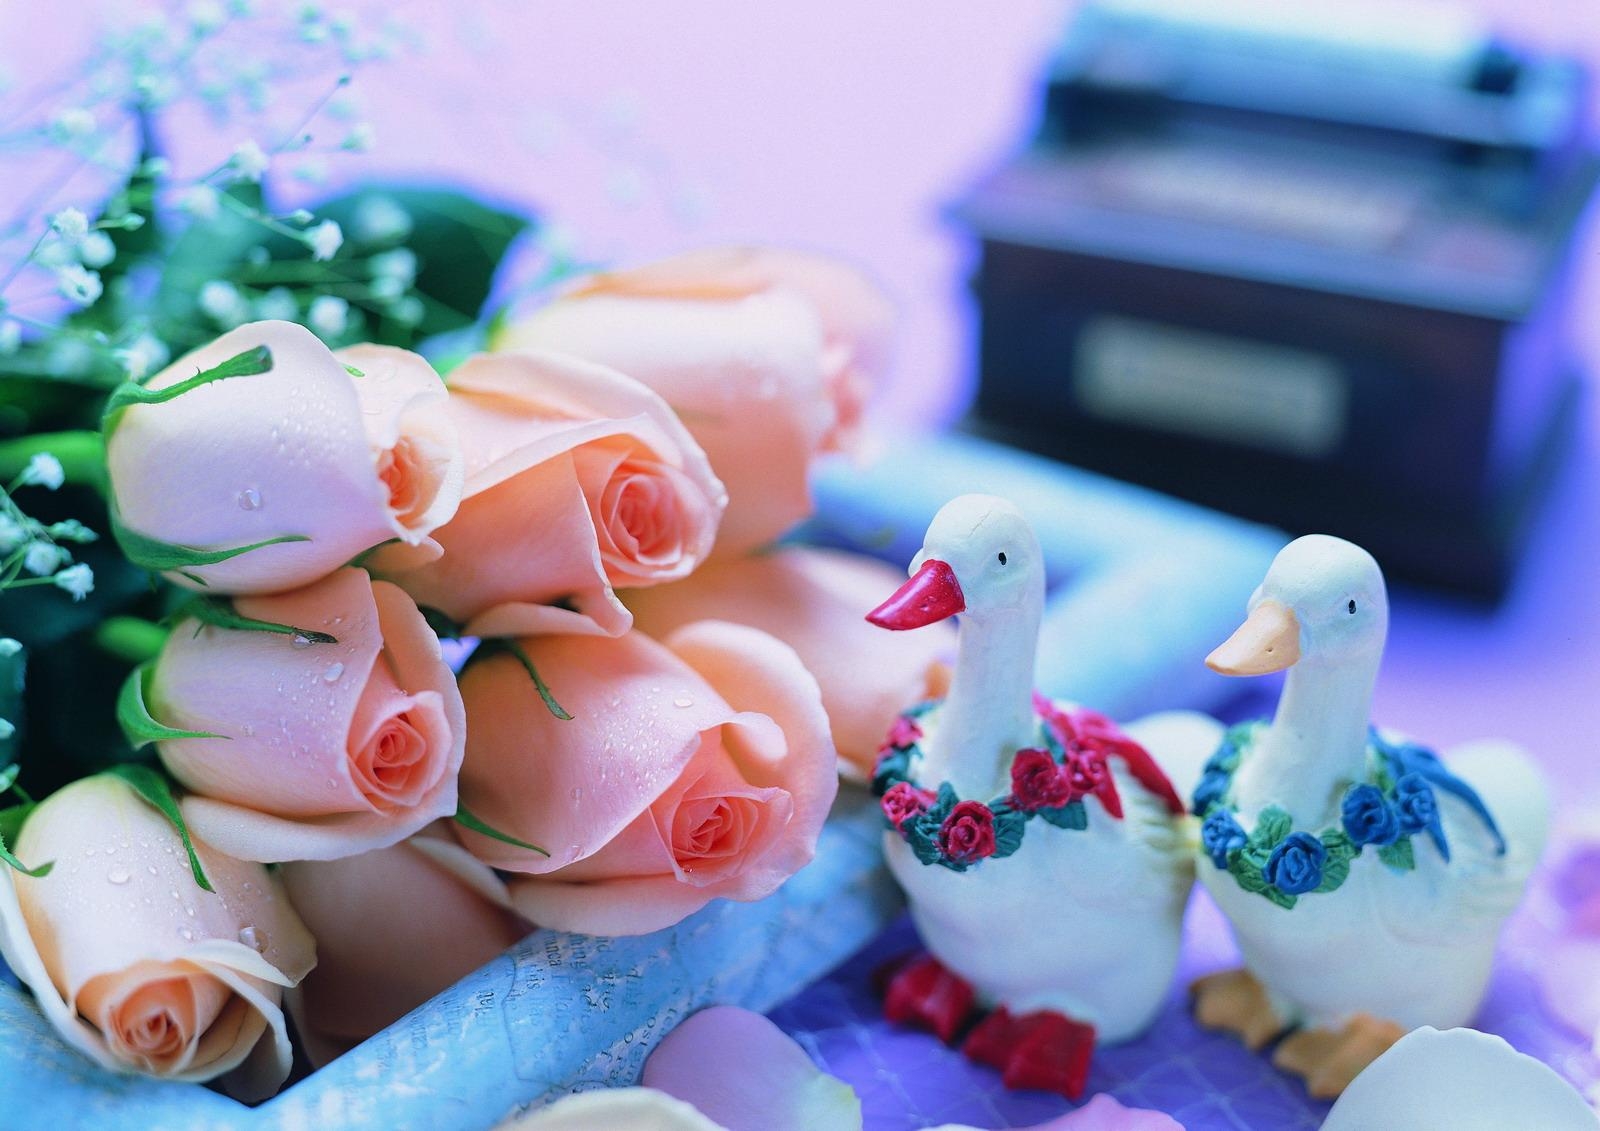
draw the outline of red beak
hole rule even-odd
[[[951,567],[941,560],[927,559],[914,575],[887,600],[865,617],[871,624],[892,630],[909,630],[935,623],[965,610],[964,594]]]

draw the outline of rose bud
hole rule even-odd
[[[290,1006],[305,1052],[318,1068],[384,1028],[484,964],[528,933],[533,927],[513,911],[503,881],[456,842],[447,827],[435,826],[406,841],[356,857],[285,864],[280,873],[291,902],[317,939],[319,966],[290,996]]]
[[[218,593],[279,592],[311,582],[377,544],[394,539],[415,547],[454,512],[461,490],[461,456],[450,421],[443,419],[444,385],[423,359],[399,350],[363,346],[347,356],[363,376],[356,376],[308,330],[292,323],[271,321],[243,325],[177,361],[148,382],[146,390],[163,390],[199,374],[242,367],[245,373],[207,381],[168,400],[115,407],[106,420],[108,468],[122,547],[134,563],[158,570],[177,584]]]
[[[473,357],[452,372],[449,408],[469,459],[464,499],[455,518],[435,533],[445,555],[423,562],[410,547],[385,547],[370,559],[375,571],[405,587],[422,606],[438,609],[476,635],[513,635],[538,632],[625,632],[632,620],[613,588],[647,586],[684,577],[704,559],[712,545],[726,495],[702,452],[662,399],[642,385],[602,366],[555,354],[532,351]]]
[[[289,1074],[291,1054],[280,1004],[283,988],[297,983],[314,965],[313,941],[266,868],[227,857],[197,838],[193,847],[214,893],[197,886],[176,829],[119,777],[102,775],[78,780],[47,798],[26,818],[14,851],[31,866],[55,861],[49,873],[35,879],[0,866],[0,955],[35,995],[41,1010],[65,1041],[104,1068],[190,1082],[223,1078],[240,1099],[257,1100],[273,1093]]]
[[[465,721],[458,689],[435,636],[410,598],[396,587],[350,567],[290,593],[236,599],[232,607],[239,616],[288,630],[279,632],[222,627],[194,616],[177,622],[146,681],[146,706],[157,724],[199,736],[164,738],[157,743],[162,763],[190,793],[182,801],[184,816],[198,834],[233,856],[260,861],[338,858],[393,844],[457,809],[456,775],[464,753]],[[312,634],[326,634],[335,640],[316,643]]]
[[[821,258],[735,250],[701,253],[583,279],[559,299],[509,327],[495,342],[496,349],[539,347],[560,350],[617,368],[656,390],[682,416],[731,496],[716,547],[718,557],[742,554],[771,542],[812,512],[807,472],[816,455],[841,443],[860,415],[863,364],[875,364],[882,352],[881,335],[861,328],[878,322],[883,300],[845,268],[828,269]],[[869,302],[846,297],[846,292],[873,296]],[[836,291],[834,274],[851,282]]]
[[[946,694],[950,670],[944,660],[955,652],[955,629],[948,621],[920,632],[888,633],[866,622],[863,612],[902,583],[905,572],[861,555],[791,546],[762,555],[718,561],[680,583],[623,595],[642,631],[658,638],[687,623],[712,617],[761,629],[792,647],[818,681],[840,759],[840,772],[857,781],[869,776],[883,738],[906,706]]]
[[[528,874],[510,881],[513,903],[529,920],[557,929],[609,935],[641,934],[674,924],[715,898],[751,901],[766,896],[812,858],[820,828],[837,790],[835,758],[817,685],[791,649],[759,631],[716,621],[683,627],[660,644],[637,632],[616,639],[582,636],[527,637],[517,643],[570,719],[560,719],[543,703],[519,657],[504,654],[471,662],[461,677],[470,725],[462,782],[463,805],[494,829],[551,850],[549,857],[463,829],[461,840],[493,867]]]

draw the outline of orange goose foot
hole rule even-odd
[[[1238,969],[1204,976],[1191,983],[1190,992],[1196,1022],[1203,1028],[1234,1033],[1251,1051],[1259,1051],[1287,1028],[1274,1011],[1261,983],[1245,969]]]
[[[1318,1099],[1335,1099],[1364,1068],[1386,1051],[1408,1031],[1398,1025],[1366,1014],[1358,1014],[1338,1029],[1304,1029],[1289,1035],[1278,1046],[1273,1055],[1273,1064],[1279,1069],[1303,1078],[1310,1095]]]

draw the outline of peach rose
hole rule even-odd
[[[371,558],[373,570],[403,586],[424,607],[437,608],[477,636],[551,632],[624,633],[632,620],[613,587],[650,585],[687,576],[709,553],[726,495],[700,449],[661,399],[637,382],[597,365],[552,353],[529,351],[473,357],[452,372],[449,408],[468,456],[465,497],[455,518],[434,534],[445,554],[422,562],[409,547],[385,547]]]
[[[902,583],[903,571],[862,555],[800,547],[787,547],[767,554],[717,562],[680,583],[623,594],[640,630],[660,638],[683,625],[712,616],[765,631],[792,647],[818,680],[843,774],[859,780],[871,774],[876,754],[897,715],[909,705],[946,693],[955,645],[955,627],[945,622],[924,633],[887,633],[867,623],[863,614]]]
[[[683,1102],[654,1089],[639,1087],[601,1089],[565,1096],[548,1105],[513,1118],[497,1126],[496,1131],[728,1131]]]
[[[811,859],[821,826],[836,792],[835,759],[816,683],[789,647],[758,631],[715,621],[684,627],[660,644],[636,632],[617,639],[577,636],[530,637],[519,642],[571,720],[560,720],[541,702],[519,660],[506,654],[470,663],[461,678],[471,726],[462,777],[463,803],[495,829],[550,849],[550,858],[465,830],[460,839],[491,866],[526,874],[509,882],[514,905],[533,922],[558,929],[610,935],[642,934],[676,923],[714,898],[753,900],[764,897]]]
[[[158,744],[161,761],[190,794],[181,801],[185,818],[196,833],[233,856],[256,861],[328,859],[357,854],[400,841],[437,818],[454,815],[457,803],[456,776],[464,753],[465,721],[460,696],[436,637],[404,591],[348,567],[304,588],[283,594],[236,599],[234,609],[244,617],[307,631],[299,635],[207,626],[192,618],[177,623],[147,679],[147,706],[154,720],[167,727],[217,736],[163,739]],[[329,633],[337,642],[308,643],[308,633]]]
[[[317,939],[319,966],[290,996],[290,1007],[307,1056],[317,1068],[342,1054],[480,967],[528,933],[533,927],[513,911],[503,881],[456,842],[447,826],[437,825],[406,841],[359,856],[285,864],[280,873],[291,903]]]
[[[558,300],[511,325],[494,342],[497,349],[540,347],[561,350],[615,367],[655,389],[678,411],[728,487],[730,500],[717,545],[717,556],[737,555],[771,542],[812,511],[807,472],[817,453],[845,445],[858,422],[869,372],[883,364],[887,305],[878,292],[855,272],[822,257],[758,249],[717,249],[583,279]]]
[[[164,576],[178,584],[223,593],[277,592],[311,582],[388,539],[419,547],[454,511],[462,492],[462,458],[452,425],[443,415],[446,387],[423,359],[401,350],[365,345],[336,357],[307,329],[284,321],[245,324],[186,356],[152,378],[147,388],[160,390],[260,346],[271,350],[270,370],[208,382],[163,403],[130,405],[108,422],[107,463],[124,549],[136,563],[162,569],[161,543],[193,552],[227,551],[289,537],[213,563],[163,567]],[[352,377],[346,362],[363,373]]]
[[[280,1002],[284,987],[296,984],[314,965],[313,940],[285,900],[274,877],[261,865],[238,862],[197,839],[194,847],[215,893],[197,887],[174,826],[117,777],[104,775],[77,780],[46,799],[27,817],[14,850],[31,864],[55,861],[50,873],[35,879],[0,867],[0,953],[19,978],[33,990],[42,1012],[67,1042],[104,1068],[190,1082],[226,1076],[230,1090],[243,1099],[263,1099],[288,1076],[292,1057]]]

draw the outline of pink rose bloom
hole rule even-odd
[[[67,1043],[104,1068],[185,1082],[222,1078],[235,1095],[252,1101],[272,1094],[288,1075],[292,1057],[280,1003],[284,987],[296,984],[314,965],[313,941],[266,868],[229,858],[198,839],[194,848],[214,893],[197,886],[175,828],[118,777],[103,775],[76,781],[47,798],[28,816],[14,849],[31,867],[54,860],[50,873],[34,879],[0,866],[0,956],[33,992],[43,1013]]]
[[[442,823],[402,843],[357,856],[328,861],[286,863],[279,873],[293,905],[317,940],[319,965],[290,996],[290,1008],[307,1055],[318,1068],[389,1025],[483,965],[528,933],[533,928],[512,910],[505,886],[494,872],[461,847]]]
[[[405,546],[386,547],[370,559],[375,571],[403,586],[424,607],[437,608],[477,636],[551,632],[624,633],[632,621],[613,588],[646,586],[685,577],[710,551],[726,496],[703,453],[661,398],[642,385],[604,367],[553,353],[529,351],[473,357],[452,372],[449,410],[467,454],[466,494],[454,519],[434,534],[445,553],[433,561]]]
[[[615,639],[586,636],[527,637],[519,642],[570,720],[559,719],[544,705],[519,660],[506,654],[470,663],[460,679],[471,727],[461,781],[464,806],[497,830],[551,850],[550,858],[463,829],[461,840],[493,867],[526,874],[510,883],[514,905],[530,920],[557,929],[604,935],[641,934],[675,924],[713,899],[760,900],[810,860],[837,787],[832,746],[816,683],[792,651],[767,635],[741,626],[707,621],[679,630],[660,644],[637,632]]]
[[[339,858],[395,843],[457,809],[456,777],[464,752],[465,718],[453,674],[443,661],[438,640],[403,590],[348,567],[298,591],[235,600],[235,610],[244,617],[329,634],[338,642],[309,644],[291,635],[177,623],[147,680],[147,702],[153,718],[167,727],[222,736],[163,739],[157,746],[166,769],[191,793],[181,802],[186,820],[197,834],[235,857],[261,861]]]
[[[948,621],[918,632],[887,633],[866,622],[863,614],[903,582],[904,571],[866,557],[838,551],[791,547],[752,557],[717,561],[681,583],[623,595],[641,630],[658,638],[692,621],[714,618],[757,627],[790,645],[818,680],[844,775],[859,780],[870,776],[878,750],[902,710],[924,700],[945,695],[951,671],[945,661],[955,650],[955,628]]]
[[[716,549],[719,557],[741,554],[769,543],[812,512],[807,472],[817,454],[847,445],[859,423],[866,387],[885,357],[889,308],[879,292],[853,270],[823,257],[796,252],[735,248],[704,251],[582,280],[558,300],[510,326],[493,344],[500,349],[534,346],[561,350],[615,367],[655,389],[680,414],[728,488],[730,500]]]
[[[378,543],[393,540],[418,548],[453,513],[461,495],[462,461],[453,426],[442,412],[446,388],[424,360],[405,351],[367,345],[336,358],[309,330],[291,323],[272,321],[243,325],[175,362],[147,384],[160,390],[261,345],[271,351],[270,371],[212,381],[163,403],[126,407],[107,437],[107,460],[113,499],[123,526],[138,536],[199,551],[229,550],[290,536],[304,539],[261,546],[220,562],[164,572],[168,580],[183,585],[220,593],[278,592],[314,581]],[[360,378],[346,372],[346,361],[364,371]],[[124,540],[130,556],[139,561],[138,549]]]

